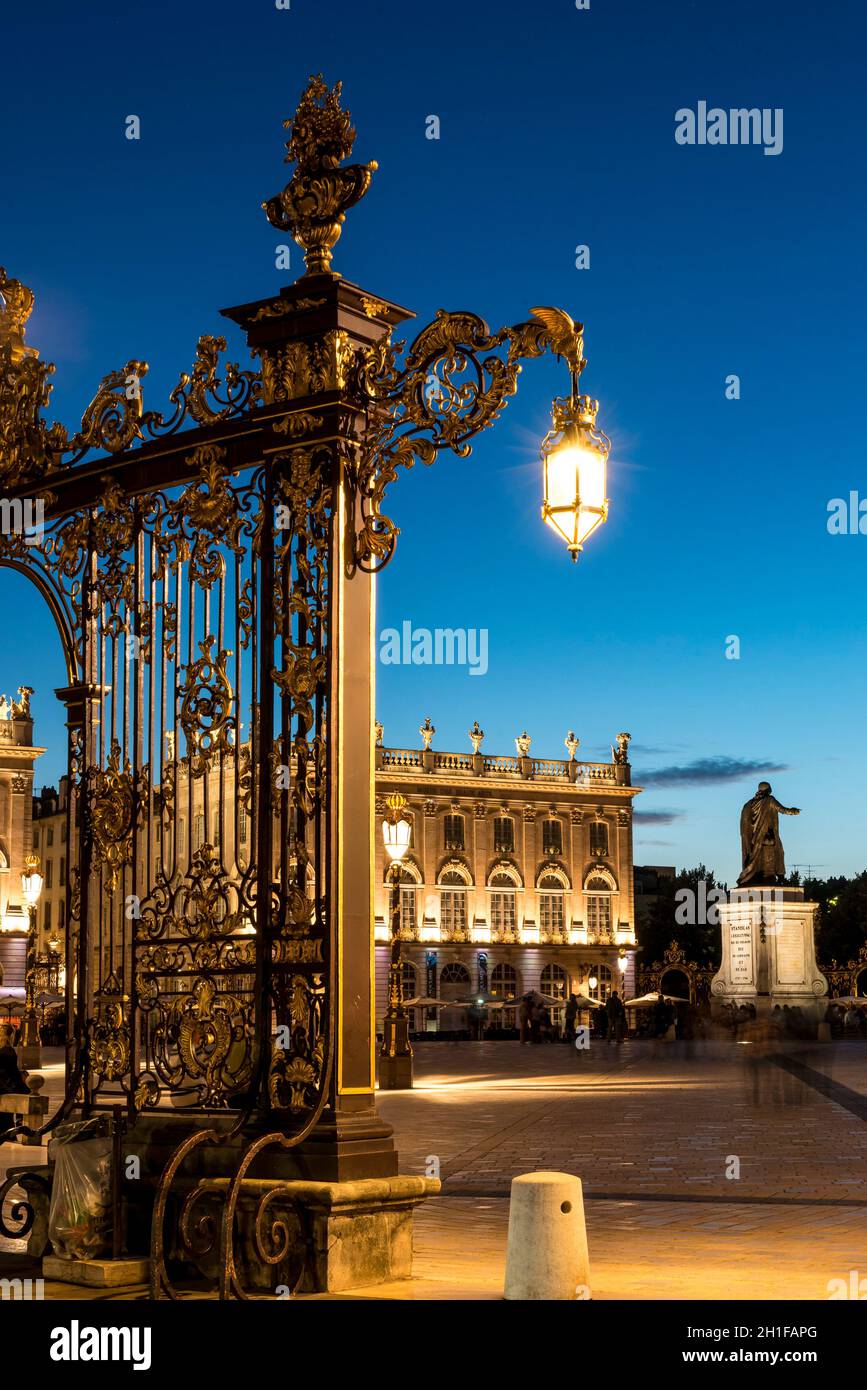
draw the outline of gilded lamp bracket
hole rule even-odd
[[[449,449],[464,459],[471,453],[471,439],[496,420],[507,401],[516,392],[522,361],[538,357],[549,349],[568,363],[574,392],[568,400],[588,402],[589,397],[576,397],[578,379],[587,362],[583,354],[583,325],[574,322],[565,311],[551,307],[533,308],[533,319],[491,333],[484,320],[470,311],[449,312],[441,309],[413,341],[402,367],[396,362],[404,346],[385,337],[360,355],[357,386],[368,407],[368,430],[356,460],[354,478],[362,524],[354,539],[354,562],[367,573],[381,570],[394,553],[399,527],[380,509],[388,486],[396,480],[398,467],[411,467],[417,461],[429,466],[441,450]]]

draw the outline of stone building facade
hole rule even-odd
[[[610,763],[577,762],[577,740],[569,734],[567,761],[531,758],[528,735],[516,738],[516,756],[483,755],[478,725],[470,735],[473,752],[456,753],[433,750],[430,722],[425,721],[421,750],[382,747],[380,727],[376,753],[377,806],[382,813],[388,794],[402,792],[412,819],[412,838],[403,869],[401,892],[401,937],[405,995],[459,1001],[478,996],[492,1002],[488,1022],[508,1029],[516,1025],[516,1001],[522,993],[535,989],[555,1000],[576,991],[604,1000],[612,989],[632,991],[635,980],[635,927],[632,850],[632,800],[641,789],[631,785],[627,734],[620,735]],[[389,868],[377,825],[375,929],[377,1027],[380,1032],[386,1004],[390,930]],[[417,1031],[455,1031],[467,1026],[465,1005],[415,1010],[412,1023]]]
[[[23,989],[29,918],[22,890],[22,875],[25,857],[32,851],[32,799],[35,761],[46,749],[34,746],[30,695],[34,692],[28,687],[20,687],[17,701],[0,695],[0,994]]]

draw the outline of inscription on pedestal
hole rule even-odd
[[[781,923],[776,934],[776,972],[778,984],[803,984],[806,980],[805,932],[803,924],[799,921]]]
[[[731,980],[732,984],[751,984],[753,979],[752,926],[750,922],[732,922],[730,926],[730,960]]]

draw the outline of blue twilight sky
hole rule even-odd
[[[642,782],[636,861],[709,865],[729,879],[738,871],[737,815],[764,765],[780,799],[805,811],[784,826],[788,860],[851,873],[864,867],[865,537],[827,533],[828,500],[867,488],[864,461],[864,7],[802,0],[732,0],[725,5],[596,0],[583,12],[570,0],[410,5],[404,0],[294,0],[282,11],[270,0],[70,4],[48,0],[4,15],[1,263],[37,291],[28,339],[57,367],[52,412],[74,429],[101,376],[134,356],[151,362],[145,405],[160,409],[202,332],[226,332],[217,309],[272,293],[291,276],[274,268],[275,234],[258,205],[286,182],[281,120],[291,113],[310,71],[341,79],[359,133],[354,158],[380,162],[369,196],[349,214],[334,263],[348,277],[417,311],[419,328],[439,307],[475,309],[494,327],[523,320],[534,304],[560,304],[586,324],[586,388],[601,399],[600,422],[612,437],[609,521],[575,565],[541,522],[538,452],[553,394],[566,390],[566,368],[548,359],[526,365],[518,395],[465,461],[446,456],[401,478],[390,499],[402,532],[395,561],[379,583],[379,626],[486,628],[489,670],[381,666],[377,701],[387,743],[418,746],[418,723],[430,714],[440,749],[469,749],[466,730],[479,719],[488,752],[510,753],[525,727],[539,756],[564,756],[563,737],[573,727],[588,758],[601,757],[619,729],[632,731],[635,780]],[[63,770],[63,729],[50,691],[63,682],[58,640],[23,579],[0,570],[4,622],[0,690],[33,684],[45,781]],[[783,149],[675,143],[675,111],[707,106],[783,108]],[[123,137],[128,114],[141,117],[141,141]],[[575,269],[576,245],[590,246],[590,269]],[[728,375],[740,377],[740,400],[725,399]],[[740,660],[725,659],[728,636],[740,637]],[[440,140],[425,138],[428,116],[439,116]]]

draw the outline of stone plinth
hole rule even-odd
[[[256,1240],[257,1222],[268,1243],[268,1231],[284,1226],[303,1246],[303,1268],[295,1293],[336,1292],[409,1278],[412,1271],[412,1231],[414,1207],[441,1189],[439,1180],[418,1176],[398,1176],[336,1183],[296,1180],[244,1179],[236,1211],[235,1260],[242,1285],[254,1293],[266,1294],[287,1280],[294,1286],[298,1253],[291,1235],[285,1261],[270,1266],[264,1262]],[[198,1185],[200,1208],[219,1215],[230,1184],[224,1178],[205,1179]],[[199,1262],[199,1269],[209,1280],[217,1277],[217,1246],[210,1246]],[[297,1223],[299,1214],[303,1221],[300,1232]]]
[[[42,1264],[43,1279],[96,1288],[109,1288],[148,1283],[150,1261],[145,1258],[91,1259],[69,1259],[51,1255],[44,1258]]]
[[[785,1005],[813,1008],[828,989],[827,981],[819,971],[815,955],[815,920],[819,904],[804,901],[803,889],[787,887],[756,887],[732,890],[728,902],[719,906],[722,940],[722,963],[710,986],[715,1003],[754,1003],[761,1012]]]

